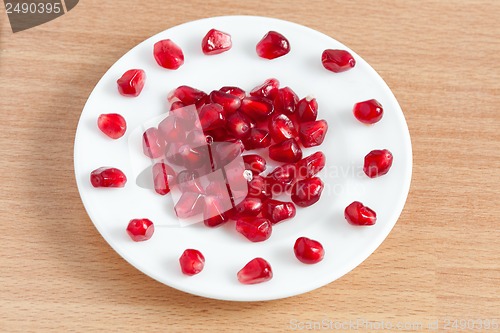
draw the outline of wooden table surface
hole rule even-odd
[[[357,322],[359,331],[375,331],[378,325],[405,325],[407,331],[430,331],[438,321],[441,332],[447,324],[453,332],[466,331],[452,327],[455,321],[474,319],[476,329],[492,320],[500,321],[500,204],[499,200],[500,134],[500,1],[440,1],[290,1],[279,3],[271,1],[155,1],[142,2],[129,0],[115,1],[82,0],[71,12],[46,24],[15,34],[11,32],[5,11],[1,10],[0,61],[1,218],[2,226],[0,268],[0,331],[140,331],[163,332],[252,330],[258,332],[283,331],[305,328],[311,323],[326,321],[332,331],[355,330]],[[97,232],[86,213],[76,187],[73,171],[73,145],[76,126],[85,101],[101,76],[125,52],[146,38],[169,27],[199,18],[233,14],[263,15],[289,20],[321,31],[348,45],[372,65],[386,81],[400,102],[410,129],[414,155],[414,170],[410,192],[404,211],[392,232],[374,254],[353,271],[333,283],[307,294],[271,302],[239,303],[211,300],[183,293],[146,277],[118,256]]]

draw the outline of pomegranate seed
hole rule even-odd
[[[129,223],[126,230],[131,239],[136,242],[149,240],[152,236],[154,232],[154,226],[153,222],[148,219],[132,219]]]
[[[243,235],[248,239],[253,242],[259,242],[267,240],[271,235],[272,231],[272,227],[271,223],[268,219],[264,218],[246,217],[248,218],[241,218],[237,219],[236,224],[236,230]]]
[[[200,121],[202,129],[207,131],[222,127],[225,125],[225,119],[223,111],[224,111],[223,107],[219,104],[211,103],[212,104],[207,104],[202,107],[199,116]]]
[[[161,135],[157,128],[152,127],[146,130],[143,135],[143,151],[145,155],[151,158],[158,158],[164,154],[165,145],[165,141]]]
[[[294,113],[297,105],[299,101],[299,99],[297,95],[292,89],[288,87],[283,88],[279,89],[275,96],[273,101],[274,105],[275,113],[281,113],[290,114]]]
[[[111,113],[113,114],[101,114],[98,118],[98,127],[104,134],[113,139],[117,139],[123,136],[127,128],[125,119],[119,114]]]
[[[170,163],[179,166],[183,166],[184,161],[183,161],[182,157],[179,153],[179,149],[182,145],[182,143],[176,142],[171,142],[166,145],[165,154],[165,159]]]
[[[233,140],[235,141],[215,142],[212,146],[212,153],[215,161],[216,168],[223,167],[228,164],[232,161],[242,153],[244,148],[243,144],[241,140]]]
[[[344,50],[340,50],[326,49],[322,54],[321,60],[324,68],[328,70],[336,73],[343,72],[349,70],[355,66],[356,62],[355,60],[349,52]]]
[[[202,50],[204,54],[208,55],[212,55],[219,54],[223,52],[228,51],[232,46],[231,36],[224,32],[215,29],[211,29],[205,36],[202,41]]]
[[[192,147],[197,147],[207,145],[207,138],[203,131],[197,129],[193,129],[186,137],[186,143],[190,145]]]
[[[301,99],[298,103],[296,109],[297,117],[300,122],[302,122],[315,121],[317,117],[318,111],[318,104],[315,98],[309,97],[308,95],[308,97]]]
[[[132,69],[125,72],[120,79],[117,80],[118,90],[121,95],[125,96],[134,97],[138,96],[141,92],[144,86],[146,77],[144,70],[138,69]]]
[[[236,96],[241,99],[245,98],[246,96],[246,94],[244,90],[238,87],[230,86],[225,86],[221,88],[220,87],[219,91],[230,94],[231,95]]]
[[[182,120],[175,116],[169,115],[163,120],[158,124],[158,129],[165,141],[169,143],[174,142],[184,142],[186,137],[186,131],[187,129],[185,125]]]
[[[267,261],[262,258],[255,258],[249,262],[237,273],[237,277],[240,283],[247,284],[254,284],[261,283],[266,281],[271,280],[273,275],[271,266]]]
[[[124,187],[127,181],[125,174],[120,170],[116,168],[101,167],[91,172],[90,178],[91,184],[95,187]]]
[[[287,191],[291,188],[295,181],[296,173],[296,166],[293,164],[286,164],[277,167],[266,177],[266,181],[270,187],[273,194],[275,195],[279,195]]]
[[[248,183],[248,197],[253,197],[258,198],[262,201],[272,198],[271,186],[267,183],[263,177],[256,175],[254,175],[252,180]]]
[[[205,196],[205,204],[203,213],[204,223],[207,226],[211,227],[215,227],[220,225],[227,221],[228,219],[225,213],[224,205],[220,198],[216,196]]]
[[[185,105],[180,101],[176,101],[172,103],[170,107],[170,111],[173,111],[184,107]]]
[[[231,115],[227,118],[226,127],[229,132],[235,137],[238,138],[243,139],[247,138],[250,134],[252,123],[251,119],[245,114],[243,112],[237,111]]]
[[[200,182],[199,176],[197,172],[193,170],[181,170],[177,175],[177,179],[176,183],[179,187],[180,191],[183,193],[188,192],[192,192],[202,194],[204,193],[204,189]]]
[[[353,112],[355,117],[361,122],[367,124],[373,124],[377,122],[382,118],[383,114],[383,108],[381,104],[375,99],[370,99],[372,100],[367,100],[362,102],[356,103],[353,108]]]
[[[315,240],[310,239],[305,237],[301,237],[296,240],[294,247],[294,252],[297,259],[303,263],[308,264],[314,264],[319,262],[323,259],[325,252],[323,248],[322,244]]]
[[[304,179],[312,177],[322,170],[325,166],[326,162],[326,156],[321,152],[317,152],[313,154],[304,158],[297,163],[297,179]]]
[[[277,32],[273,31],[269,31],[258,43],[256,47],[256,51],[259,56],[266,59],[274,59],[285,55],[290,52],[290,47],[289,42],[284,36]]]
[[[253,96],[261,97],[266,98],[273,99],[277,92],[279,88],[279,84],[280,84],[278,80],[274,78],[271,78],[264,81],[264,83],[258,86],[251,90],[250,95]]]
[[[273,145],[269,147],[269,157],[274,160],[279,162],[292,163],[299,161],[302,157],[302,151],[295,139],[289,139]]]
[[[215,90],[210,93],[210,98],[213,103],[216,103],[222,106],[227,116],[233,113],[240,107],[241,103],[241,101],[239,97],[223,92]]]
[[[277,143],[290,139],[298,138],[298,133],[292,121],[287,115],[283,114],[273,114],[269,120],[269,130],[273,140]]]
[[[250,150],[254,149],[263,148],[269,147],[271,144],[271,136],[270,136],[268,131],[264,130],[265,129],[252,128],[250,132],[250,134],[248,138],[244,140],[244,146],[246,150]]]
[[[241,102],[240,110],[246,114],[252,119],[256,121],[264,119],[268,116],[273,112],[273,106],[270,100],[261,97],[251,96],[249,97],[245,97]]]
[[[187,144],[179,147],[178,153],[182,161],[182,165],[189,169],[195,169],[199,168],[210,162],[209,161],[208,149],[206,146],[202,146],[194,148]]]
[[[253,174],[253,175],[257,175],[261,173],[266,170],[266,161],[262,156],[255,154],[251,154],[243,156],[243,160],[245,164],[245,168],[246,170],[250,170]]]
[[[316,120],[318,121],[304,122],[300,125],[299,136],[302,143],[304,147],[311,147],[321,145],[325,137],[326,133],[328,129],[328,123],[324,120]]]
[[[264,216],[269,219],[272,224],[275,224],[284,220],[292,218],[296,215],[296,210],[295,205],[291,202],[285,202],[271,199],[264,202],[262,211]]]
[[[191,276],[199,273],[204,269],[205,259],[203,255],[200,251],[193,249],[186,249],[182,254],[179,259],[180,266],[183,274]]]
[[[348,205],[345,209],[344,214],[345,218],[350,224],[355,225],[374,225],[376,222],[376,214],[373,210],[366,206],[364,206],[361,202],[355,201]]]
[[[324,187],[324,185],[320,178],[315,177],[302,180],[298,181],[293,187],[291,197],[292,201],[297,205],[303,207],[311,206],[318,201],[320,197]]]
[[[262,203],[260,199],[255,197],[247,197],[244,199],[234,207],[234,213],[233,217],[237,218],[244,217],[252,217],[256,216],[261,212],[262,208]]]
[[[152,168],[153,172],[154,188],[157,193],[161,195],[164,195],[170,192],[170,184],[174,184],[176,177],[175,171],[168,165],[162,162],[159,162],[154,164]]]
[[[211,137],[214,142],[226,142],[224,141],[235,139],[232,135],[228,133],[227,129],[224,127],[219,127],[221,128],[216,128],[212,130],[206,131],[204,132],[207,136]]]
[[[391,152],[386,149],[381,150],[374,150],[369,153],[365,156],[364,163],[364,167],[363,169],[366,175],[371,178],[375,178],[387,174],[392,165],[393,161],[393,156]]]
[[[179,218],[188,218],[201,213],[204,207],[203,194],[192,192],[184,192],[181,196],[178,201],[174,207],[176,213]]]
[[[181,48],[169,39],[165,39],[167,40],[162,40],[154,44],[154,57],[158,65],[167,69],[175,70],[179,68],[184,62],[184,56]]]
[[[190,105],[198,103],[206,98],[207,98],[207,94],[204,92],[189,86],[180,86],[174,90],[170,93],[168,99],[170,102],[179,101],[186,105]]]

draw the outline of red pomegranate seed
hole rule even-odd
[[[317,152],[313,154],[304,158],[297,163],[297,179],[304,179],[312,177],[322,170],[325,166],[326,162],[326,156],[321,152]]]
[[[205,226],[214,227],[221,225],[228,220],[223,202],[219,197],[210,195],[205,197],[205,202],[203,214],[204,222]]]
[[[227,118],[226,127],[229,133],[235,137],[240,139],[244,139],[248,137],[250,133],[252,126],[252,122],[250,118],[244,113],[239,111],[237,111],[231,115]]]
[[[205,259],[203,255],[200,251],[193,249],[186,249],[182,254],[179,259],[180,266],[183,274],[191,276],[199,273],[204,269]]]
[[[232,161],[242,153],[244,148],[243,144],[241,140],[230,140],[232,141],[218,142],[214,142],[212,145],[212,153],[216,167],[216,168],[223,167],[228,164]]]
[[[248,183],[248,197],[253,197],[258,198],[262,201],[264,201],[271,198],[272,197],[271,188],[268,183],[267,183],[263,177],[256,175],[254,175],[252,180]]]
[[[230,86],[225,86],[221,88],[220,87],[219,91],[230,94],[239,98],[242,99],[246,97],[246,92],[242,89],[238,87]]]
[[[256,197],[247,197],[244,199],[234,207],[234,213],[233,217],[235,218],[248,217],[254,217],[258,215],[261,211],[262,209],[262,203],[260,199]]]
[[[267,261],[262,258],[255,258],[249,262],[237,273],[237,277],[240,283],[247,284],[255,284],[264,282],[272,279],[273,275],[271,266]]]
[[[167,40],[162,40],[154,44],[154,57],[158,65],[167,69],[175,70],[179,68],[184,62],[184,56],[181,48],[169,39],[165,39]]]
[[[125,96],[134,97],[138,96],[141,92],[144,86],[146,77],[144,70],[138,69],[132,69],[125,72],[120,79],[117,80],[118,90],[121,95]]]
[[[190,105],[195,104],[203,100],[207,97],[206,93],[197,89],[183,85],[185,86],[180,86],[174,90],[169,94],[168,99],[170,102],[179,101],[186,105]]]
[[[216,128],[212,130],[206,131],[204,132],[207,137],[211,137],[213,142],[224,142],[229,140],[230,141],[234,139],[235,139],[227,130],[225,127],[219,127],[221,128]]]
[[[203,131],[197,129],[193,129],[186,137],[186,143],[190,145],[192,147],[197,147],[207,145],[207,138]]]
[[[248,138],[244,140],[244,146],[246,150],[256,149],[269,147],[271,144],[271,136],[270,136],[268,131],[264,130],[265,129],[252,128],[250,132],[250,134]]]
[[[182,145],[182,143],[178,142],[171,142],[166,145],[165,152],[165,159],[170,163],[178,166],[182,166],[184,162],[181,155],[179,153],[179,149]]]
[[[201,213],[204,207],[203,194],[192,192],[184,192],[181,196],[178,201],[174,207],[176,213],[179,218],[188,218]]]
[[[280,162],[291,163],[298,162],[302,157],[302,151],[295,139],[289,139],[273,145],[269,147],[269,157],[274,160]]]
[[[277,143],[290,139],[298,138],[298,133],[295,127],[293,122],[287,115],[283,114],[273,114],[269,120],[269,129],[272,139]]]
[[[273,31],[269,31],[258,43],[256,47],[256,51],[259,56],[266,59],[274,59],[285,55],[290,52],[290,47],[289,42],[284,36],[277,32]]]
[[[154,188],[157,193],[161,195],[164,195],[170,192],[170,185],[175,184],[176,175],[174,170],[168,165],[162,162],[158,162],[153,165],[152,170],[153,172]]]
[[[348,205],[345,209],[344,214],[345,218],[350,224],[355,225],[374,225],[376,222],[376,214],[373,210],[366,206],[364,206],[361,202],[355,201]]]
[[[318,104],[315,98],[308,96],[308,97],[301,99],[298,103],[296,108],[296,112],[298,120],[301,122],[315,121],[317,117],[318,111]]]
[[[297,259],[303,263],[308,264],[314,264],[320,262],[324,257],[325,252],[323,248],[322,244],[315,240],[310,239],[305,237],[301,237],[296,240],[294,247],[294,252]]]
[[[241,102],[240,110],[246,114],[252,119],[256,121],[264,119],[268,116],[273,112],[273,106],[270,100],[261,97],[251,96],[249,97],[245,97]]]
[[[364,167],[363,169],[366,175],[371,178],[375,178],[387,174],[392,165],[393,161],[393,156],[391,152],[386,149],[381,150],[374,150],[369,153],[365,156],[364,163]]]
[[[382,118],[383,114],[383,108],[381,104],[375,99],[370,99],[372,100],[367,100],[362,102],[356,103],[353,108],[353,113],[356,118],[361,122],[367,124],[373,124],[377,122]]]
[[[320,178],[315,177],[302,180],[298,181],[293,187],[291,197],[292,201],[297,205],[303,207],[311,206],[319,200],[324,187],[324,185]]]
[[[120,170],[116,168],[101,167],[91,172],[90,178],[91,184],[95,187],[124,187],[127,181],[125,174]]]
[[[261,97],[266,98],[273,99],[277,92],[280,84],[278,80],[274,78],[270,78],[265,81],[260,85],[251,90],[250,95],[253,96]]]
[[[187,129],[185,123],[179,118],[173,115],[169,115],[163,120],[158,124],[158,129],[165,141],[169,143],[174,142],[184,142],[186,137],[186,131]]]
[[[277,167],[266,177],[266,181],[271,190],[274,195],[279,195],[287,191],[291,188],[295,181],[296,173],[296,166],[293,164],[286,164]]]
[[[272,226],[270,221],[265,218],[246,217],[237,219],[236,224],[236,230],[243,235],[248,239],[253,242],[259,242],[267,240],[271,236],[272,230]]]
[[[199,176],[197,172],[193,170],[182,170],[177,174],[177,178],[176,183],[179,187],[180,191],[183,193],[188,192],[192,192],[201,194],[205,193],[202,185],[200,182]]]
[[[316,120],[318,121],[304,122],[300,125],[299,136],[302,143],[304,147],[310,147],[317,146],[322,144],[329,126],[325,120]]]
[[[146,130],[143,134],[143,151],[145,155],[151,158],[158,158],[164,154],[165,146],[165,141],[161,135],[157,128],[152,127]]]
[[[253,174],[254,176],[259,174],[266,170],[266,160],[261,156],[257,154],[248,154],[250,155],[245,155],[243,156],[243,160],[245,164],[245,168],[246,170],[250,170]]]
[[[281,113],[290,114],[294,113],[297,105],[299,101],[299,99],[297,95],[292,89],[288,87],[283,88],[279,89],[275,96],[273,101],[274,105],[275,113]]]
[[[262,211],[264,216],[269,219],[272,224],[276,224],[276,223],[292,218],[296,215],[296,210],[295,205],[291,202],[285,202],[277,200],[270,199],[265,201],[263,205]]]
[[[200,122],[202,129],[207,131],[222,127],[225,125],[224,109],[221,105],[213,103],[207,104],[202,107],[199,116]]]
[[[201,167],[206,164],[210,163],[208,152],[208,148],[203,146],[197,147],[192,147],[187,144],[185,145],[180,145],[178,153],[182,161],[182,165],[189,169],[196,169]]]
[[[176,101],[172,103],[170,107],[170,111],[173,111],[184,107],[185,106],[182,102],[178,101]]]
[[[228,51],[232,46],[231,36],[224,32],[215,29],[211,29],[205,36],[202,41],[202,50],[204,54],[208,55],[212,55],[219,54],[223,52]]]
[[[321,60],[324,68],[328,70],[336,73],[343,72],[349,70],[355,66],[356,62],[355,60],[349,52],[344,50],[340,50],[326,49],[322,54]]]
[[[153,222],[148,219],[132,219],[129,223],[126,230],[131,239],[136,242],[149,240],[152,236],[154,232],[154,226]]]
[[[113,139],[117,139],[123,136],[127,128],[125,119],[119,114],[111,113],[113,114],[101,114],[98,118],[98,127],[104,134]]]
[[[227,116],[228,115],[233,114],[240,106],[241,105],[241,101],[239,97],[223,92],[215,90],[210,93],[210,98],[213,103],[216,103],[222,106]]]

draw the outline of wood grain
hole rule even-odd
[[[69,13],[51,22],[23,32],[12,34],[4,9],[0,16],[0,123],[1,163],[0,217],[3,225],[0,264],[0,328],[1,332],[56,331],[126,331],[183,332],[187,330],[232,332],[237,330],[263,332],[292,330],[294,321],[351,321],[422,322],[440,320],[441,329],[445,319],[500,319],[500,204],[499,200],[500,140],[500,23],[500,2],[467,0],[435,1],[290,1],[280,3],[269,1],[109,1],[83,0]],[[177,24],[205,17],[231,14],[246,14],[271,16],[296,22],[321,31],[347,44],[371,64],[389,84],[403,108],[410,130],[414,152],[414,171],[410,193],[404,212],[391,234],[375,253],[356,269],[339,280],[311,293],[273,302],[247,303],[220,302],[189,295],[167,287],[145,276],[121,259],[98,234],[85,212],[77,191],[73,173],[73,140],[78,119],[86,99],[101,76],[126,51],[151,35]],[[409,327],[406,331],[428,331],[425,327],[420,330]],[[374,331],[367,326],[358,331]]]

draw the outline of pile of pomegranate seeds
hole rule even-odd
[[[325,184],[317,175],[325,166],[325,155],[319,151],[303,158],[303,149],[322,145],[329,126],[325,120],[318,120],[318,104],[315,98],[308,96],[301,100],[289,86],[281,88],[278,79],[270,78],[247,93],[239,87],[226,86],[208,93],[188,86],[180,86],[169,94],[170,114],[155,127],[151,127],[144,132],[142,140],[144,154],[155,162],[152,168],[154,189],[160,195],[167,195],[176,184],[182,193],[174,208],[178,218],[189,218],[201,213],[205,225],[209,227],[218,226],[235,219],[235,230],[253,242],[265,241],[271,236],[273,225],[295,217],[297,207],[308,207],[318,202]],[[183,50],[170,39],[155,42],[153,55],[159,66],[176,71],[184,62]],[[278,32],[270,31],[255,45],[258,56],[267,59],[275,59],[290,53],[290,42]],[[270,280],[273,275],[270,264],[262,258],[255,258],[246,264],[236,275],[242,284],[254,284]],[[363,170],[368,177],[373,178],[385,175],[392,165],[393,157],[389,150],[372,150],[365,158]],[[320,242],[300,236],[293,247],[296,258],[307,265],[322,261],[325,252]],[[325,69],[337,73],[349,70],[357,63],[349,51],[328,49],[322,53],[321,60]],[[144,87],[146,75],[142,69],[127,70],[117,81],[118,91],[122,96],[137,97]],[[128,179],[118,168],[102,167],[91,172],[90,180],[93,187],[123,187]],[[231,35],[212,28],[202,40],[201,47],[204,54],[213,55],[228,51],[232,46]],[[353,114],[361,123],[374,124],[383,117],[383,107],[375,98],[354,104]],[[346,221],[354,225],[373,225],[376,221],[376,212],[356,200],[344,209]],[[101,114],[98,119],[98,128],[111,139],[123,137],[127,127],[125,119],[118,114]],[[187,275],[196,275],[204,269],[205,258],[199,250],[186,249],[179,259],[182,272]],[[126,229],[133,241],[144,241],[150,239],[154,231],[153,222],[144,218],[131,220]],[[255,153],[245,154],[239,166],[233,163],[244,151],[267,148],[269,159],[283,164],[267,171],[268,163],[263,156]],[[223,170],[223,179],[210,179],[216,170]],[[277,200],[276,195],[290,195],[291,202]],[[202,184],[203,177],[209,180],[209,184]]]
[[[203,255],[200,251],[193,249],[186,249],[182,254],[179,259],[180,266],[183,273],[190,276],[195,275],[199,273],[204,269],[205,259]]]

